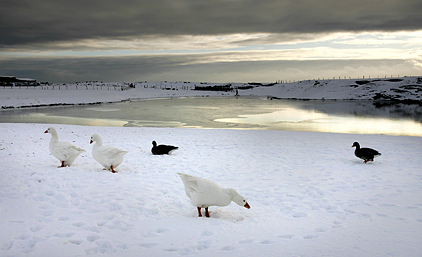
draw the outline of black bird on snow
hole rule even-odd
[[[151,150],[152,154],[157,155],[162,155],[167,154],[167,155],[174,151],[178,149],[178,147],[169,145],[157,145],[156,141],[152,141],[152,144],[153,146]]]
[[[354,142],[352,146],[352,147],[356,147],[355,151],[354,152],[355,156],[359,158],[364,160],[364,163],[366,163],[369,161],[373,161],[375,156],[376,158],[382,154],[376,150],[369,148],[360,148],[360,144],[358,142]]]

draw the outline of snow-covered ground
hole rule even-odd
[[[143,82],[131,83],[136,87],[128,90],[120,90],[128,87],[129,83],[117,83],[89,82],[66,84],[56,84],[33,87],[0,87],[0,107],[5,108],[38,106],[54,104],[88,104],[106,102],[116,102],[134,99],[139,99],[163,97],[200,96],[233,96],[236,91],[210,91],[194,90],[195,88],[216,87],[238,88],[238,95],[243,96],[260,96],[280,98],[313,99],[366,100],[379,99],[422,102],[422,77],[404,77],[402,78],[367,79],[343,79],[321,80],[311,80],[289,83],[271,84],[267,85],[256,83],[245,84],[239,83],[224,84],[184,82]]]
[[[99,127],[45,124],[4,124],[0,125],[0,222],[2,230],[0,234],[0,256],[243,256],[420,256],[422,249],[422,137],[253,130],[116,127]],[[143,87],[125,91],[103,90],[82,90],[0,89],[1,105],[17,107],[31,104],[73,103],[123,100],[128,98],[226,94],[221,92],[206,92],[180,89],[166,90]],[[222,186],[234,188],[247,199],[252,209],[243,208],[233,203],[226,207],[210,207],[211,218],[199,218],[195,207],[191,205],[177,171],[213,180]],[[89,141],[93,133],[101,134],[104,144],[119,147],[129,152],[115,174],[104,170],[92,157]],[[71,167],[57,168],[60,162],[50,154],[48,147],[51,136],[43,133],[51,125],[58,130],[60,140],[70,142],[86,150]],[[351,146],[355,140],[363,146],[375,148],[383,154],[373,162],[365,164],[354,156]],[[152,140],[181,147],[170,156],[155,156],[150,153]],[[238,92],[259,92],[263,86]]]
[[[208,256],[420,256],[422,248],[422,158],[422,138],[393,136],[246,130],[90,127],[67,125],[55,125],[61,140],[71,142],[87,151],[77,159],[72,167],[58,169],[59,161],[48,152],[49,134],[42,134],[49,125],[37,124],[0,124],[2,137],[0,143],[0,222],[2,226],[0,237],[0,256],[177,256],[181,255]],[[196,209],[185,194],[182,182],[175,172],[181,172],[214,180],[224,187],[232,187],[248,199],[251,209],[245,209],[233,203],[227,207],[210,207],[211,218],[198,218]],[[129,151],[116,174],[104,170],[92,157],[89,139],[94,132],[100,134],[106,143]],[[365,164],[354,156],[351,146],[354,140],[383,152],[373,163]],[[151,140],[180,146],[179,150],[168,156],[155,156],[150,153]]]

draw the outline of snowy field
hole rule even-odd
[[[132,99],[140,99],[164,97],[233,96],[236,91],[211,91],[193,90],[197,88],[225,86],[238,89],[239,96],[251,96],[304,99],[370,100],[377,98],[422,102],[422,77],[403,77],[401,78],[366,79],[340,79],[310,80],[269,85],[252,83],[232,83],[228,84],[183,82],[137,82],[132,84],[136,87],[122,92],[121,87],[127,87],[127,83],[83,82],[85,83],[52,84],[48,86],[28,87],[0,87],[0,107],[5,108],[40,106],[52,104],[85,104],[126,101]]]
[[[392,256],[415,257],[422,253],[422,137],[390,136],[256,130],[194,129],[115,127],[97,127],[45,124],[4,124],[0,125],[0,222],[2,230],[0,234],[0,256],[119,256],[300,256]],[[51,103],[88,101],[118,101],[132,96],[161,97],[186,94],[181,90],[161,90],[145,88],[125,91],[99,90],[62,90],[0,89],[1,106],[18,106],[34,103]],[[234,203],[226,207],[210,207],[211,218],[197,217],[197,209],[191,205],[177,171],[213,180],[224,187],[232,187],[247,199],[251,209],[242,208]],[[105,144],[129,151],[116,174],[106,171],[92,158],[90,136],[95,133],[101,135]],[[71,167],[57,168],[59,161],[50,154],[48,147],[51,135],[43,133],[51,125],[58,130],[60,140],[70,142],[86,150]],[[382,156],[367,164],[354,156],[351,146],[356,140],[364,147],[371,147],[381,152]],[[150,153],[152,139],[162,144],[176,145],[180,148],[169,156],[155,156]]]
[[[2,227],[0,238],[0,256],[177,256],[181,255],[212,256],[420,256],[422,248],[422,158],[422,137],[396,137],[392,136],[245,130],[90,127],[67,125],[56,125],[61,141],[68,141],[86,150],[71,167],[57,168],[60,162],[49,153],[50,134],[42,133],[50,125],[36,124],[0,124],[2,138],[0,142],[1,174],[0,220]],[[182,182],[175,172],[182,172],[214,180],[224,187],[232,187],[248,199],[251,209],[245,209],[233,203],[227,207],[210,207],[211,218],[198,218],[196,209],[185,194]],[[130,151],[115,174],[104,170],[92,157],[89,141],[93,133],[101,134],[105,143]],[[383,154],[372,163],[365,164],[354,156],[351,146],[355,140],[379,150]],[[151,140],[180,146],[179,150],[168,156],[155,156],[150,153]]]

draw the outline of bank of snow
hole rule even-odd
[[[0,104],[2,108],[30,107],[50,105],[83,104],[91,104],[109,102],[116,102],[134,99],[140,99],[160,97],[183,97],[232,96],[236,94],[243,96],[258,96],[287,99],[324,99],[347,100],[386,100],[421,103],[422,77],[404,77],[403,78],[377,79],[344,79],[322,80],[309,80],[290,83],[267,84],[255,83],[233,83],[227,84],[183,82],[142,82],[132,83],[134,88],[128,89],[128,83],[117,83],[89,82],[66,84],[56,84],[33,87],[0,87]]]
[[[0,222],[2,229],[0,236],[0,256],[266,256],[420,256],[422,249],[422,158],[422,138],[394,136],[247,130],[91,127],[68,125],[55,125],[61,140],[68,141],[88,151],[77,159],[72,167],[58,169],[59,162],[47,151],[51,135],[42,133],[50,124],[0,124],[1,137],[0,142]],[[211,218],[198,218],[196,209],[185,194],[182,182],[175,172],[181,172],[214,180],[224,187],[232,187],[248,199],[251,209],[245,209],[233,203],[227,207],[210,207]],[[129,151],[116,174],[106,171],[92,158],[89,140],[93,133],[101,134],[105,144],[115,146]],[[354,141],[378,150],[383,154],[372,163],[365,164],[354,156],[351,146]],[[170,156],[155,156],[150,153],[151,140],[181,147]]]

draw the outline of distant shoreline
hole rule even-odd
[[[11,106],[2,106],[1,109],[4,110],[29,109],[34,108],[64,107],[69,107],[84,106],[95,105],[112,104],[123,103],[127,102],[144,100],[165,99],[170,97],[152,97],[150,98],[145,98],[127,99],[116,101],[102,102],[80,103],[59,103],[43,104],[35,105]],[[401,104],[412,105],[422,105],[422,101],[412,100],[380,100],[368,99],[364,100],[360,99],[313,99],[285,98],[281,98],[268,96],[267,100],[277,100],[300,101],[325,101],[329,102],[342,101],[369,102],[377,103],[383,105]],[[258,96],[237,96],[240,98],[263,98]],[[217,98],[222,96],[210,96],[210,98]],[[187,96],[179,96],[177,97],[171,97],[174,98],[181,98]],[[194,96],[191,98],[202,98],[204,97]],[[233,97],[231,96],[224,96],[224,98]]]
[[[126,83],[84,82],[65,84],[56,84],[28,87],[0,87],[0,105],[3,110],[12,109],[35,108],[61,106],[93,105],[102,104],[117,103],[142,99],[189,97],[264,97],[268,99],[278,99],[308,101],[313,100],[356,101],[369,101],[391,103],[414,104],[422,105],[422,77],[404,77],[391,79],[367,79],[363,80],[345,79],[321,80],[310,80],[291,83],[273,83],[269,84],[257,83],[233,83],[223,84],[187,82],[146,82]]]

